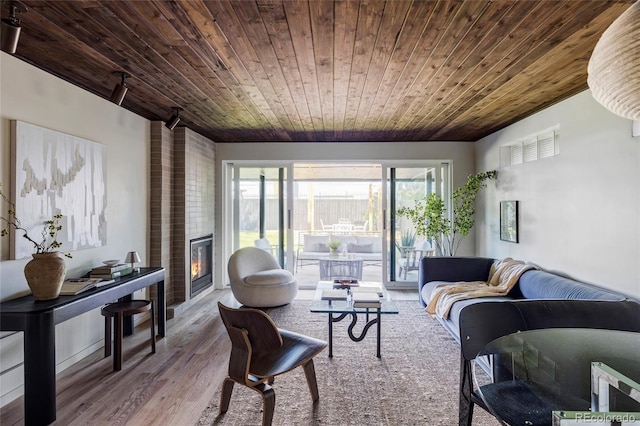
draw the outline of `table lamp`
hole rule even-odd
[[[140,262],[141,260],[137,252],[135,251],[130,251],[132,252],[128,252],[125,258],[124,262],[126,263],[130,263],[133,272],[139,272],[140,268],[138,267],[134,267],[134,264]]]

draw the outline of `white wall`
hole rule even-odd
[[[222,174],[225,172],[222,163],[226,161],[241,161],[264,165],[283,162],[306,161],[320,162],[325,161],[352,161],[356,162],[385,161],[406,165],[410,164],[417,165],[426,160],[452,160],[452,184],[454,188],[465,183],[468,175],[476,172],[474,156],[475,152],[474,143],[464,142],[399,142],[385,143],[381,142],[363,143],[359,142],[349,143],[332,143],[328,142],[311,143],[216,143],[216,217],[222,219],[225,206]],[[221,248],[222,241],[218,240],[216,244],[216,279],[217,287],[228,281],[226,275],[226,259]],[[473,255],[475,244],[474,236],[470,235],[460,247],[459,255]],[[222,220],[216,220],[216,235],[222,238],[225,234]]]
[[[147,265],[148,201],[148,158],[150,134],[148,121],[110,102],[52,76],[7,54],[0,52],[0,181],[8,191],[11,182],[10,157],[9,120],[19,120],[91,140],[105,145],[107,150],[107,229],[107,246],[73,252],[73,259],[67,259],[68,276],[80,276],[105,259],[122,259],[128,251],[137,250],[142,259],[141,265]],[[103,339],[103,319],[97,310],[60,324],[57,328],[56,351],[58,370],[65,368],[100,347]],[[22,394],[22,334],[16,333],[0,339],[0,406]],[[9,240],[0,237],[0,300],[6,300],[29,292],[23,273],[24,266],[28,260],[9,260]]]
[[[508,256],[533,262],[547,269],[561,272],[574,278],[603,285],[636,297],[640,296],[640,151],[640,137],[631,137],[632,121],[614,115],[594,101],[589,91],[585,91],[556,105],[478,141],[476,158],[478,170],[499,168],[499,147],[559,124],[559,156],[499,169],[497,186],[491,186],[480,195],[476,233],[476,250],[478,255],[500,258]],[[519,245],[499,240],[499,202],[504,200],[518,200],[520,205],[519,229]]]

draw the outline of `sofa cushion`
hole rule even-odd
[[[377,236],[373,236],[369,235],[370,236],[356,236],[354,243],[359,245],[363,245],[372,244],[372,253],[382,253],[382,244],[381,237]]]
[[[320,251],[319,246],[324,244],[325,247],[330,238],[328,235],[319,235],[303,234],[303,245],[304,251],[311,252],[315,252]]]
[[[294,279],[292,275],[289,271],[282,269],[274,269],[272,270],[266,270],[258,272],[248,276],[244,279],[245,283],[251,285],[282,285],[290,282]]]
[[[435,288],[437,286],[441,284],[454,284],[454,282],[444,281],[432,281],[425,284],[420,290],[420,295],[422,299],[427,303],[430,299],[431,294]],[[499,297],[501,300],[505,298],[510,300],[515,298],[513,296],[513,291],[506,296],[501,296]],[[488,300],[491,297],[481,297],[476,299]]]
[[[330,248],[325,244],[324,243],[320,243],[318,244],[317,245],[317,252],[323,253],[327,253],[330,252]]]
[[[427,302],[430,300],[430,296],[435,287],[440,284],[445,284],[448,282],[444,281],[430,281],[432,282],[425,283],[423,287],[420,290],[421,295],[423,300]]]
[[[621,294],[599,287],[567,278],[548,272],[537,270],[533,270],[525,273],[521,276],[518,285],[519,291],[524,299],[571,299],[594,300],[606,300],[617,301],[626,299]]]
[[[489,301],[508,301],[513,300],[512,296],[508,296],[485,297],[472,298],[458,301],[453,304],[449,313],[449,317],[445,319],[437,317],[437,319],[459,342],[459,320],[460,312],[464,307],[478,303],[481,303]],[[442,284],[453,284],[452,282],[440,281],[432,281],[424,285],[421,290],[421,296],[424,301],[428,301],[432,292],[437,285]]]
[[[373,244],[359,244],[349,243],[347,249],[349,253],[373,253]]]

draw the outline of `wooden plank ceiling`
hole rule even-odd
[[[217,142],[268,141],[426,141],[443,140],[474,141],[586,88],[587,62],[600,34],[634,1],[498,0],[486,1],[266,0],[220,1],[23,0],[30,10],[20,15],[22,32],[16,56],[93,93],[108,99],[119,78],[111,72],[123,70],[133,75],[127,82],[130,89],[121,106],[149,119],[167,121],[176,106],[183,109],[181,123]]]

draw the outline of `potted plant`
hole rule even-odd
[[[404,230],[401,234],[399,244],[396,240],[397,247],[400,252],[402,258],[406,257],[406,248],[414,246],[417,235],[414,230]]]
[[[438,194],[432,193],[427,197],[416,201],[414,207],[402,207],[396,212],[400,216],[406,217],[412,221],[417,235],[426,238],[431,238],[435,243],[439,254],[445,256],[454,256],[462,240],[469,234],[475,223],[475,200],[478,192],[481,188],[486,187],[486,181],[496,179],[498,172],[494,170],[470,175],[464,185],[455,189],[452,196],[453,210],[450,218],[443,200]]]
[[[405,230],[401,233],[401,237],[400,242],[402,247],[412,247],[415,243],[415,241],[417,236],[415,231],[413,230]]]
[[[27,231],[22,225],[16,214],[15,206],[2,191],[0,182],[0,197],[9,207],[5,216],[0,216],[0,221],[5,225],[0,231],[0,236],[5,236],[9,234],[9,228],[13,228],[16,233],[22,233],[22,237],[28,240],[34,247],[33,259],[26,264],[24,269],[25,277],[35,299],[40,300],[48,300],[58,298],[66,271],[65,261],[57,250],[62,244],[57,239],[57,234],[62,228],[61,222],[62,214],[56,214],[51,219],[44,222],[40,238],[30,236]],[[70,253],[64,253],[65,257],[71,258]]]
[[[334,239],[330,239],[326,244],[330,251],[331,256],[332,255],[335,255],[337,251],[337,249],[341,246],[342,242],[339,240]]]

